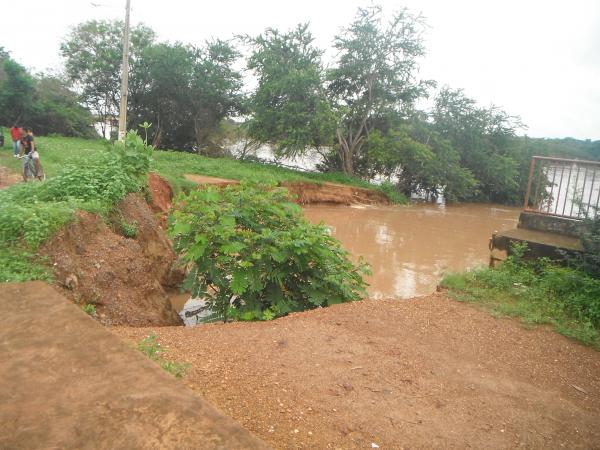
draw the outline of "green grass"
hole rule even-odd
[[[162,354],[163,352],[158,341],[158,336],[153,334],[143,339],[138,345],[138,350],[151,359],[160,365],[162,369],[170,373],[179,378],[183,377],[190,367],[190,363],[179,363],[163,359]]]
[[[82,306],[82,310],[87,314],[93,317],[96,317],[97,313],[96,308],[96,306],[92,304],[86,304]]]
[[[478,305],[496,316],[506,316],[519,318],[526,326],[551,325],[557,332],[600,350],[600,280],[592,278],[575,269],[556,266],[543,259],[535,262],[523,262],[510,258],[496,269],[482,268],[467,273],[446,275],[441,284],[448,289],[451,297],[457,300]]]
[[[210,158],[189,153],[169,151],[154,151],[151,168],[169,181],[175,192],[186,191],[195,187],[195,183],[185,179],[184,174],[193,174],[240,180],[246,180],[264,183],[276,183],[286,181],[301,181],[318,183],[331,182],[379,190],[383,192],[395,203],[407,203],[407,199],[397,192],[391,193],[389,186],[382,187],[371,184],[363,180],[338,173],[307,173],[258,163],[244,162],[228,158]],[[85,165],[90,158],[107,148],[107,141],[100,139],[87,139],[59,137],[36,137],[42,161],[47,177],[56,176],[67,164]],[[7,128],[5,128],[5,147],[0,150],[0,164],[20,173],[22,162],[12,157],[12,147]]]

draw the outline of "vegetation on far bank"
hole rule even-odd
[[[526,246],[515,245],[513,249],[513,254],[497,268],[482,268],[460,274],[447,274],[440,284],[448,289],[451,297],[457,300],[477,304],[488,310],[493,314],[519,317],[525,324],[549,324],[558,332],[600,350],[600,278],[583,264],[575,262],[569,267],[557,265],[544,258],[531,261],[524,259]]]

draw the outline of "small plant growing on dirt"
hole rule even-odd
[[[162,354],[162,350],[158,341],[158,336],[153,334],[143,339],[138,345],[138,350],[151,359],[159,364],[161,368],[179,378],[183,377],[190,366],[190,364],[179,363],[172,361],[164,360],[161,355]]]
[[[84,312],[93,317],[96,317],[97,313],[96,308],[96,306],[92,304],[84,304],[82,308]]]
[[[129,238],[136,238],[139,232],[139,230],[137,221],[128,222],[126,221],[122,221],[120,225],[121,225],[121,231],[124,237]]]
[[[362,277],[370,270],[362,260],[356,265],[351,262],[348,253],[337,240],[330,236],[325,225],[313,225],[304,218],[300,207],[288,200],[287,190],[263,185],[241,184],[220,189],[211,187],[180,196],[170,220],[170,234],[183,261],[191,267],[186,283],[194,297],[204,298],[222,319],[267,320],[293,312],[361,299],[365,294],[366,283]]]

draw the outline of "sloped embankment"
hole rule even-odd
[[[41,248],[40,253],[48,256],[54,267],[55,277],[67,296],[79,303],[90,303],[95,305],[101,322],[108,324],[118,324],[134,326],[160,326],[181,324],[180,318],[171,306],[165,288],[178,286],[182,279],[182,273],[172,269],[177,256],[161,224],[161,219],[156,217],[149,204],[138,194],[130,194],[117,205],[108,225],[100,216],[82,212],[78,213],[75,220],[59,232]],[[170,189],[164,180],[154,176],[149,184],[152,197],[157,199],[150,203],[156,211],[160,211],[170,203]],[[137,230],[136,236],[129,238],[121,235],[121,226],[125,222]]]
[[[319,183],[315,183],[299,181],[286,181],[279,184],[288,190],[294,201],[302,205],[309,204],[340,204],[344,205],[361,204],[385,205],[390,203],[389,199],[381,192],[375,190],[348,185],[327,182]],[[207,184],[221,186],[240,183],[238,180],[234,180],[190,174],[186,174],[184,178],[199,184]]]

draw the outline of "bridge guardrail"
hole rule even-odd
[[[582,219],[596,213],[600,204],[600,162],[539,156],[533,156],[531,161],[527,188],[523,210],[540,214],[575,219]]]

